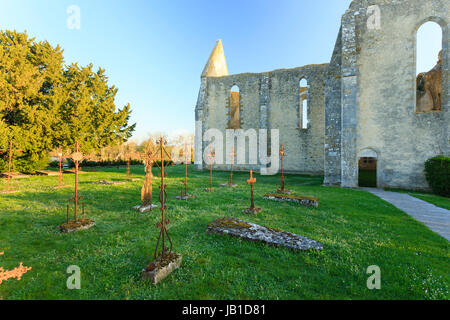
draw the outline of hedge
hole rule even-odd
[[[427,160],[425,163],[425,175],[429,185],[435,194],[441,195],[446,197],[450,197],[450,157],[439,156]]]

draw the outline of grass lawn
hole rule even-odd
[[[33,268],[19,281],[11,279],[0,284],[0,299],[449,299],[449,242],[391,205],[364,191],[321,186],[322,176],[288,175],[287,186],[298,194],[320,198],[319,208],[298,207],[293,203],[280,203],[261,199],[265,193],[274,191],[279,183],[279,176],[270,177],[256,175],[255,204],[264,211],[256,216],[247,216],[240,211],[249,206],[249,187],[245,183],[249,173],[235,173],[234,180],[239,186],[234,189],[217,186],[227,181],[228,172],[214,172],[215,193],[201,192],[209,183],[209,172],[196,172],[190,167],[189,191],[198,197],[183,203],[173,199],[179,192],[185,167],[177,166],[168,169],[168,205],[169,231],[174,243],[175,252],[183,254],[183,266],[157,286],[140,281],[141,270],[151,261],[159,230],[155,226],[160,217],[160,210],[142,214],[130,209],[139,203],[141,182],[128,182],[118,185],[101,185],[91,183],[103,179],[115,181],[125,178],[125,168],[90,169],[88,174],[80,175],[80,192],[85,198],[87,215],[98,223],[94,228],[71,234],[61,234],[56,227],[64,221],[67,199],[73,195],[73,188],[52,190],[59,177],[33,177],[14,181],[14,187],[22,192],[0,196],[0,251],[6,251],[0,258],[0,267],[11,269],[22,263]],[[224,236],[205,234],[209,222],[224,215],[296,233],[324,243],[324,251],[298,252]],[[66,270],[71,264],[81,267],[81,290],[70,290],[66,288],[67,275]],[[381,290],[367,290],[367,266],[378,265],[381,269]],[[132,167],[132,174],[143,177],[143,167]],[[154,178],[153,197],[157,199],[159,182]],[[66,183],[72,183],[75,176],[68,174],[63,177]],[[1,181],[0,188],[6,188],[6,181]]]
[[[404,193],[406,193],[412,196],[417,198],[428,202],[445,209],[450,210],[450,198],[445,197],[437,195],[431,193],[412,191],[408,190],[396,189],[386,189],[386,190]]]

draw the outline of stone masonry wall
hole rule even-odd
[[[450,121],[449,114],[449,38],[450,2],[443,0],[380,0],[376,1],[358,0],[353,2],[343,17],[342,24],[342,122],[341,162],[342,170],[341,178],[342,186],[357,187],[358,174],[357,165],[358,159],[365,150],[377,152],[378,162],[378,187],[423,188],[428,187],[423,172],[425,160],[440,153],[449,154],[449,146],[448,125]],[[420,26],[427,21],[434,21],[441,25],[443,32],[443,95],[441,112],[415,113],[416,55],[416,34]],[[381,24],[379,29],[369,29],[367,23],[369,5],[378,5],[380,9]]]
[[[227,126],[227,102],[232,86],[237,85],[240,89],[242,130],[266,128],[280,130],[280,143],[284,144],[287,154],[284,165],[287,172],[310,173],[323,173],[324,155],[323,156],[325,113],[325,99],[324,92],[325,78],[328,64],[312,65],[291,69],[285,69],[262,73],[249,73],[218,77],[207,77],[206,97],[204,109],[207,115],[204,128],[216,128],[222,131],[225,139],[225,130]],[[308,100],[308,129],[301,129],[300,116],[299,112],[300,98],[299,84],[302,78],[306,79],[309,87]],[[235,165],[236,170],[260,169],[260,163],[256,165]],[[226,165],[215,165],[215,169],[227,169]],[[226,152],[224,152],[224,162],[226,157]],[[248,145],[246,149],[248,155]]]

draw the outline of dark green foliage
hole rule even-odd
[[[119,160],[111,160],[97,161],[93,161],[85,160],[80,163],[80,167],[107,167],[122,166],[126,166],[127,164],[127,160],[123,160],[121,159]],[[130,165],[143,165],[143,164],[142,160],[137,160],[133,159],[131,160],[130,161]],[[72,162],[69,158],[68,161],[69,167],[74,167],[73,160]]]
[[[375,170],[361,170],[360,168],[358,178],[358,185],[361,187],[377,187],[377,171]]]
[[[446,197],[450,197],[450,157],[439,156],[427,160],[425,163],[425,173],[428,183],[435,194],[441,195]]]
[[[76,64],[64,66],[63,51],[59,46],[53,47],[46,41],[37,42],[26,34],[14,31],[0,31],[0,148],[7,148],[10,138],[14,141],[15,146],[23,150],[15,154],[14,171],[31,172],[46,166],[48,151],[58,148],[73,148],[75,141],[79,140],[83,152],[95,150],[110,144],[124,142],[130,137],[135,125],[128,125],[130,106],[117,110],[114,101],[118,89],[108,85],[104,69],[94,72],[91,65],[80,67]],[[5,171],[5,155],[3,152],[0,162],[0,170]]]

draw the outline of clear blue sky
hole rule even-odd
[[[339,28],[341,17],[352,0],[248,0],[244,1],[200,0],[133,1],[117,0],[66,0],[0,0],[0,29],[27,30],[28,34],[40,40],[47,40],[54,45],[58,44],[65,50],[65,63],[78,62],[83,65],[90,63],[105,68],[111,84],[116,85],[119,89],[116,101],[118,108],[130,102],[133,111],[131,121],[138,123],[134,137],[140,139],[145,138],[148,132],[163,131],[169,133],[179,130],[194,131],[194,110],[200,82],[200,74],[217,39],[222,39],[230,73],[260,72],[309,64],[329,62]],[[67,9],[71,4],[81,8],[81,27],[78,31],[67,28]]]

